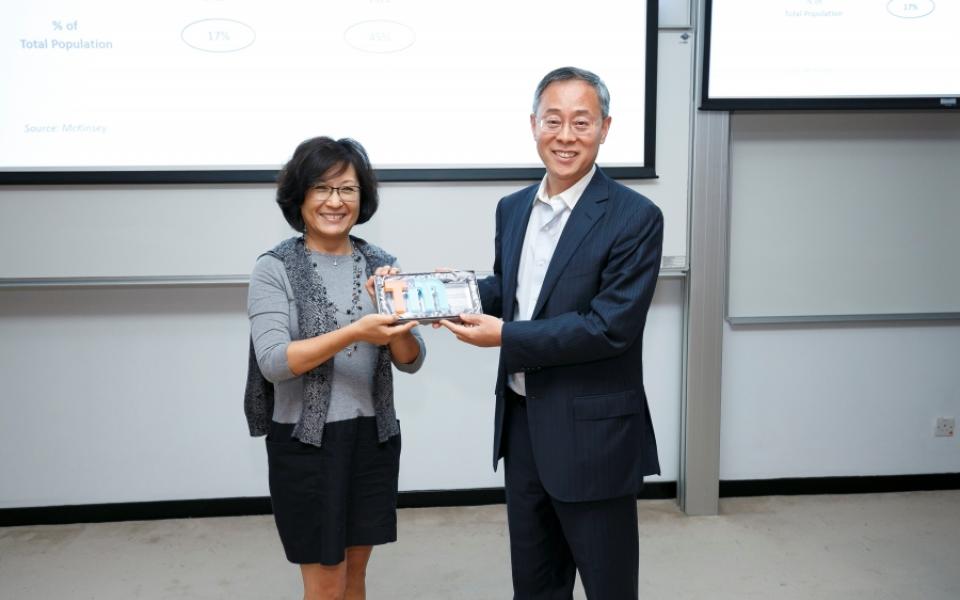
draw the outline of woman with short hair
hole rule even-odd
[[[319,137],[301,142],[278,178],[277,202],[289,224],[298,232],[258,258],[251,277],[247,308],[251,326],[251,358],[244,406],[251,435],[266,435],[270,492],[276,524],[287,558],[301,567],[305,600],[365,597],[365,569],[374,545],[396,541],[396,506],[401,438],[393,401],[392,367],[411,374],[421,367],[426,350],[413,322],[397,324],[395,315],[378,315],[373,300],[373,276],[398,272],[397,259],[378,247],[350,234],[354,225],[368,221],[378,208],[377,181],[364,148],[354,140]]]

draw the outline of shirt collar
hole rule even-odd
[[[572,211],[594,175],[597,168],[595,163],[591,168],[589,172],[568,189],[554,196],[553,198],[560,198],[568,208]],[[547,196],[547,175],[544,175],[536,195],[535,200],[548,204],[551,198]]]

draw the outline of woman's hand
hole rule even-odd
[[[416,358],[419,351],[419,344],[409,331],[418,324],[415,320],[396,326],[397,316],[391,315],[368,314],[352,324],[312,338],[290,342],[287,347],[287,357],[289,369],[295,375],[300,375],[331,359],[337,352],[360,341],[371,343],[379,346],[388,344],[396,356],[398,351],[402,362],[410,362]]]
[[[411,321],[401,324],[396,324],[398,317],[394,315],[368,314],[346,328],[350,330],[353,339],[381,346],[387,344],[401,336],[408,333],[420,323],[416,321]]]
[[[376,269],[373,276],[369,277],[366,283],[366,287],[375,308],[377,305],[377,301],[375,293],[375,284],[374,286],[375,276],[381,276],[394,275],[399,273],[399,269],[391,266],[384,266]]]

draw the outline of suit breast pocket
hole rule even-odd
[[[633,391],[626,391],[610,394],[574,397],[573,407],[574,417],[577,420],[599,420],[627,416],[639,413],[641,408]]]

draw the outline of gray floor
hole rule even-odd
[[[721,517],[684,517],[672,501],[639,501],[641,548],[641,597],[651,599],[844,599],[960,599],[960,491],[893,494],[748,498],[723,500]],[[284,561],[270,516],[77,525],[0,528],[0,596],[3,600],[98,599],[296,599],[300,597],[298,570]],[[400,542],[376,549],[369,569],[369,599],[502,599],[511,597],[504,506],[465,508],[409,509],[400,511]]]

